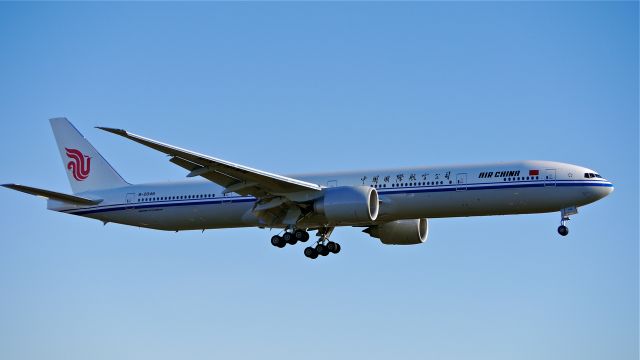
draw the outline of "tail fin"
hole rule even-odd
[[[80,193],[88,191],[110,188],[122,187],[128,184],[98,152],[66,118],[52,118],[50,122],[73,193]]]

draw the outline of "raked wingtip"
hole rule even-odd
[[[96,126],[95,128],[108,132],[123,136],[127,135],[127,131],[123,129],[120,129],[105,127]]]

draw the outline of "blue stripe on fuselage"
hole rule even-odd
[[[541,181],[533,182],[529,181],[519,182],[501,182],[474,184],[429,185],[421,186],[385,189],[377,189],[380,195],[404,194],[430,192],[465,191],[513,188],[548,187],[561,186],[582,186],[613,187],[613,184],[606,182],[600,182],[565,180],[556,180],[555,185],[550,182]],[[64,212],[76,215],[84,215],[96,213],[125,210],[196,205],[206,205],[226,203],[234,203],[253,202],[257,199],[251,196],[223,197],[223,198],[196,200],[191,199],[175,201],[175,200],[160,201],[130,204],[118,204],[90,207],[92,208],[61,210]]]

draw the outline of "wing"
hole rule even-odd
[[[124,130],[104,127],[96,127],[99,129],[119,135],[171,156],[171,162],[190,171],[187,177],[201,176],[225,188],[224,193],[234,192],[243,195],[252,195],[261,199],[281,196],[288,197],[287,195],[303,192],[319,192],[323,189],[319,185],[255,169],[166,144],[131,133]]]

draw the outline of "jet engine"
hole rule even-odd
[[[428,219],[422,218],[421,219],[399,220],[369,227],[362,231],[379,240],[384,244],[389,245],[410,245],[423,243],[427,240],[428,234]]]
[[[325,217],[330,223],[335,225],[344,224],[359,224],[374,221],[377,217],[379,209],[378,195],[376,189],[366,186],[344,186],[340,187],[325,188],[323,197],[315,201],[313,205],[314,212]]]

